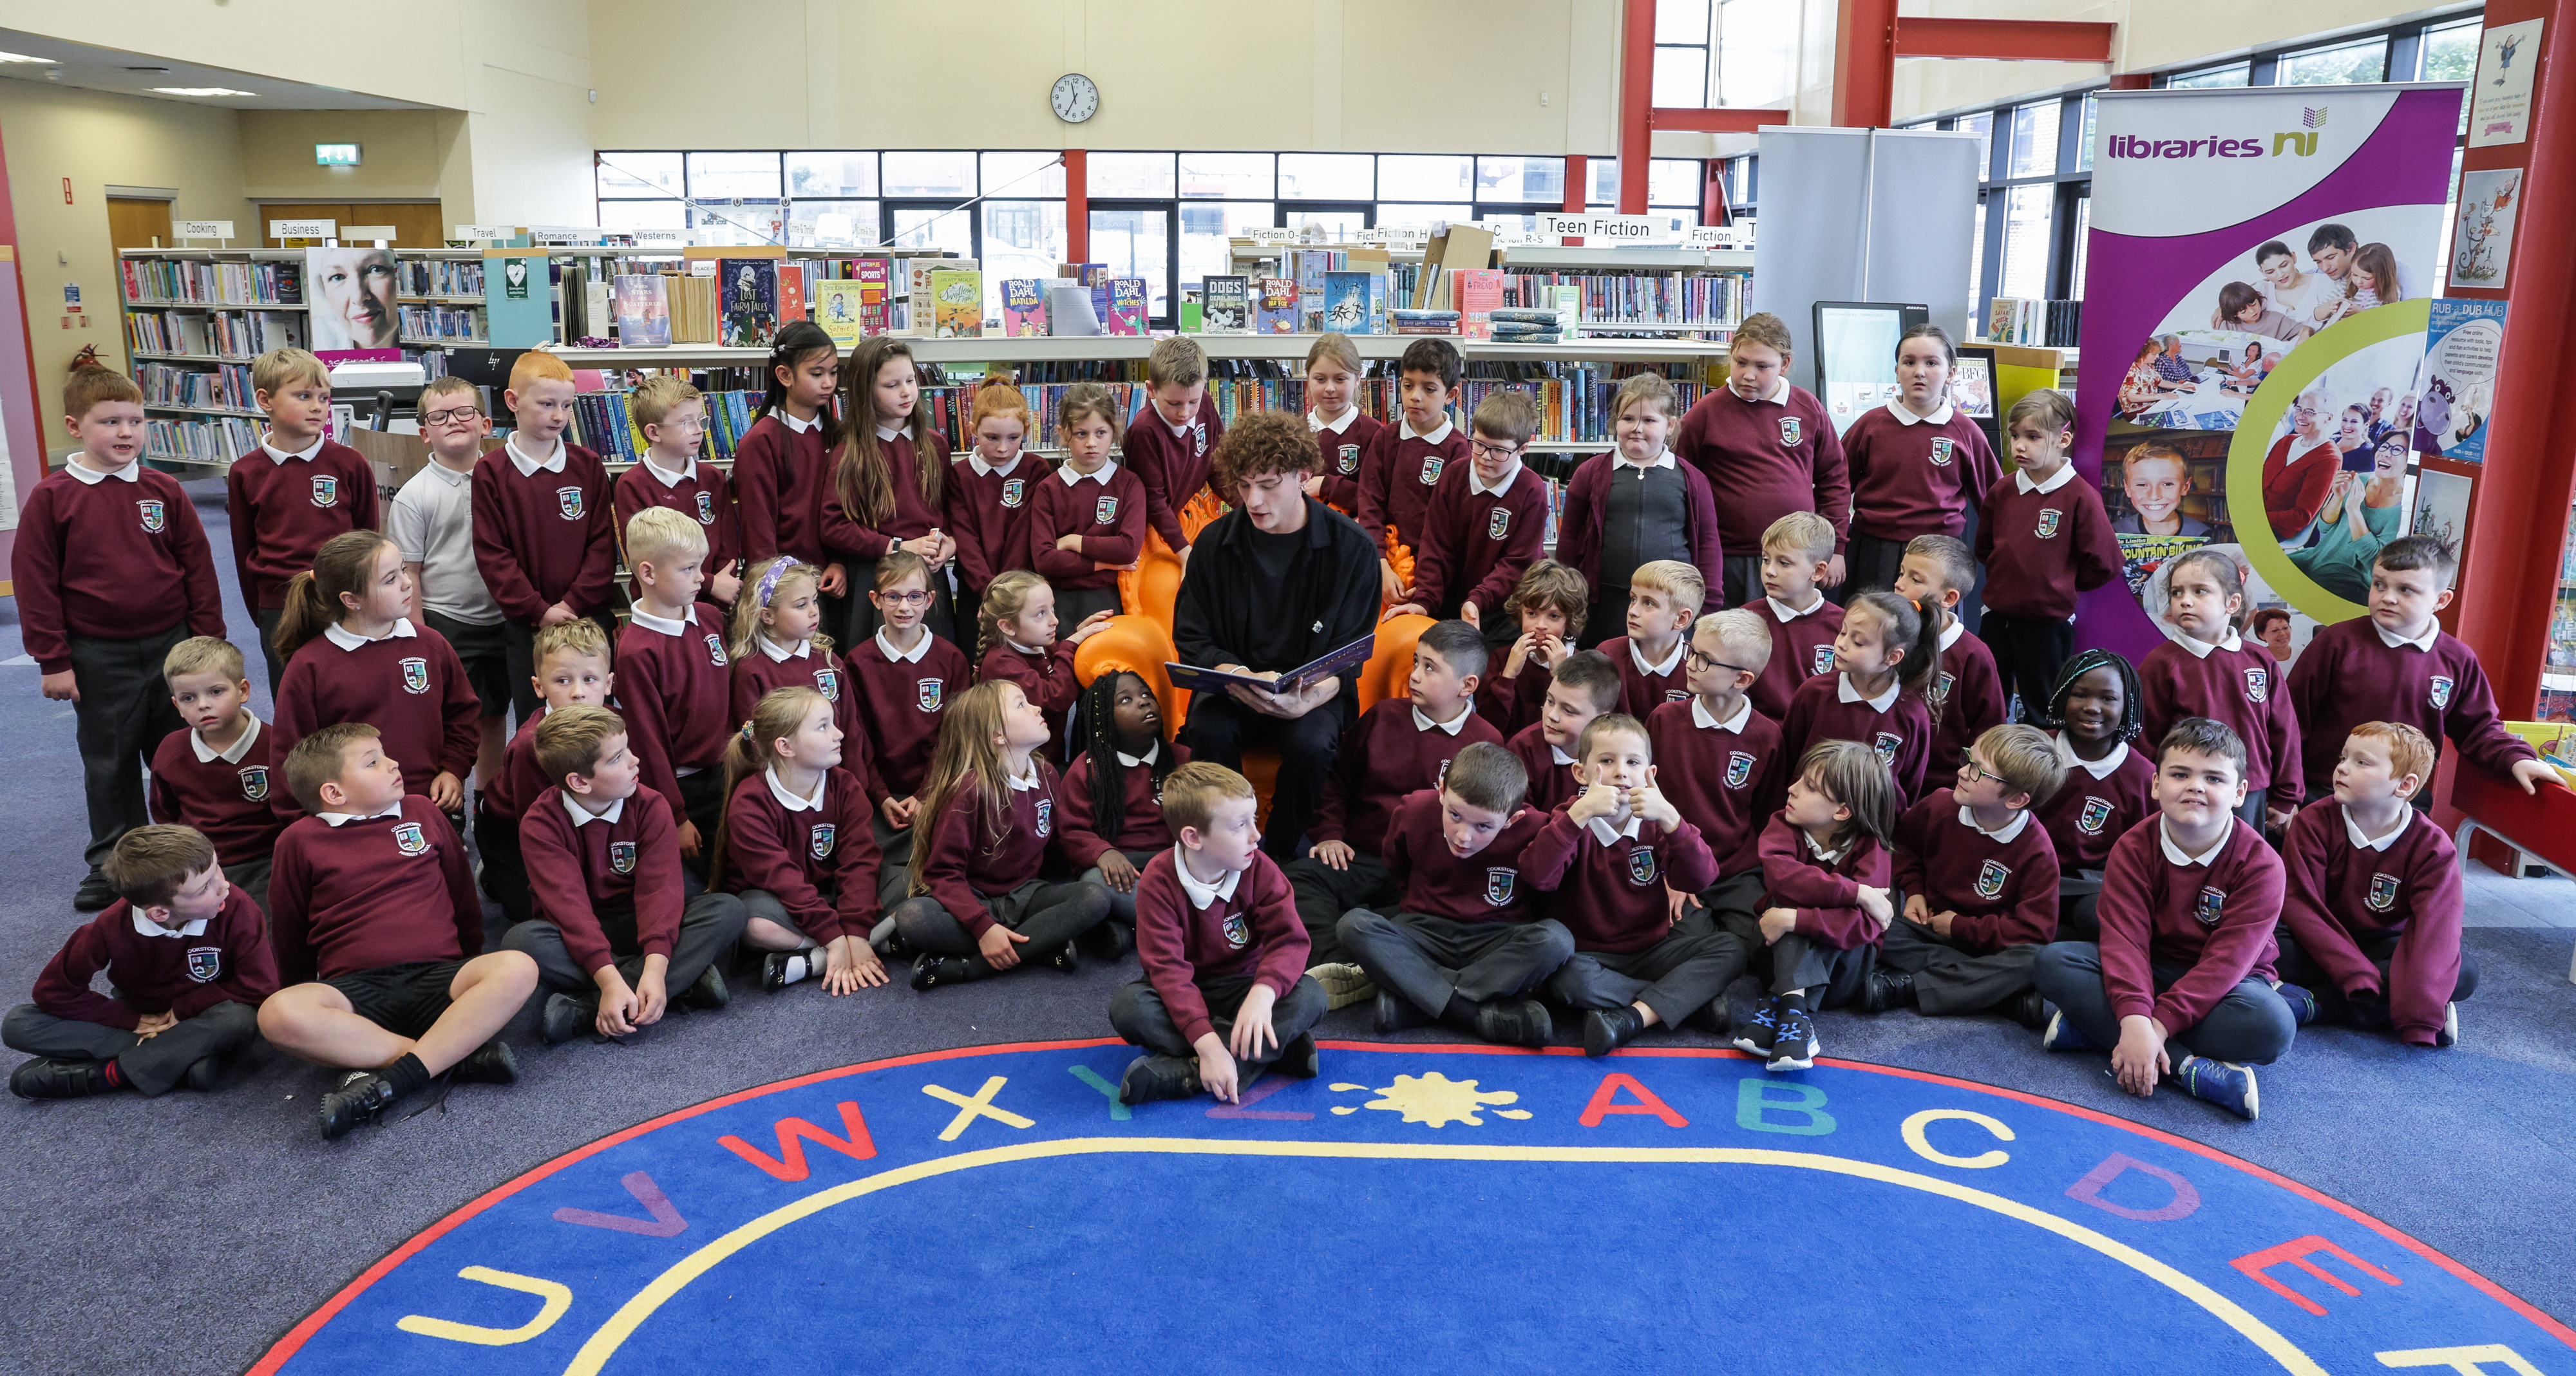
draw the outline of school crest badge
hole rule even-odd
[[[430,847],[420,823],[403,822],[394,827],[391,833],[399,851],[406,856],[415,856],[425,853]]]
[[[712,524],[715,518],[712,496],[709,492],[701,491],[696,494],[697,519],[704,525]]]
[[[2204,886],[2197,895],[2195,901],[2194,916],[2204,927],[2214,927],[2221,921],[2226,895],[2224,891],[2213,887]]]
[[[1426,456],[1420,475],[1420,482],[1426,486],[1435,485],[1445,464],[1445,456],[1436,453]]]
[[[1505,539],[1509,526],[1511,513],[1507,508],[1495,507],[1489,512],[1488,533],[1489,540],[1499,541]]]
[[[1884,764],[1893,769],[1897,753],[1904,741],[1900,735],[1889,732],[1876,732],[1872,743],[1873,748]]]
[[[837,830],[836,823],[816,823],[812,829],[809,839],[809,854],[816,860],[828,858],[834,850]]]
[[[840,684],[837,669],[822,668],[814,671],[813,676],[817,689],[825,695],[828,701],[837,704]]]
[[[1654,851],[1640,844],[1630,851],[1628,859],[1628,873],[1633,884],[1641,887],[1650,886],[1657,881],[1658,873]]]
[[[1204,422],[1194,421],[1190,427],[1193,443],[1194,457],[1203,457],[1208,450],[1207,437],[1207,429]]]
[[[1040,798],[1035,804],[1034,834],[1042,838],[1052,835],[1052,799]]]
[[[2436,675],[2429,678],[2429,703],[2435,710],[2446,710],[2455,692],[2456,683],[2453,677]]]
[[[2111,800],[2095,796],[2087,796],[2084,800],[2076,821],[2078,829],[2088,835],[2100,835],[2115,810]]]
[[[407,657],[399,661],[403,686],[406,692],[414,695],[425,694],[430,686],[430,677],[426,659],[422,657]]]
[[[328,474],[316,474],[311,479],[311,502],[318,508],[330,508],[337,504],[337,476]]]
[[[138,501],[141,526],[146,533],[160,533],[166,528],[166,518],[164,502],[158,499],[144,499]]]
[[[569,521],[582,519],[585,513],[584,492],[579,486],[568,486],[556,489],[561,517]]]
[[[2245,667],[2242,672],[2246,683],[2246,696],[2249,703],[2262,704],[2267,701],[2270,688],[2270,670],[2259,665]]]
[[[1801,418],[1793,416],[1783,416],[1778,421],[1782,445],[1794,447],[1800,443],[1802,435]]]
[[[222,952],[220,947],[189,947],[186,952],[186,973],[191,980],[200,984],[213,982],[220,977],[222,966]]]
[[[719,635],[711,632],[703,635],[703,641],[707,647],[712,665],[719,668],[726,667],[728,663],[722,639]]]
[[[2035,534],[2038,539],[2049,539],[2054,537],[2060,529],[2062,520],[2062,511],[2050,508],[2039,511]]]
[[[1990,859],[1984,862],[1974,883],[1974,891],[1981,898],[1991,900],[2001,896],[2012,870],[2000,861]]]
[[[1231,948],[1240,950],[1248,944],[1249,936],[1248,924],[1242,914],[1236,913],[1227,916],[1221,925],[1222,935]]]
[[[633,842],[612,842],[609,847],[608,858],[613,871],[621,875],[632,874],[636,864],[638,846]]]
[[[1951,466],[1953,462],[1955,442],[1950,436],[1934,437],[1930,444],[1930,461],[1937,466]]]
[[[1833,665],[1833,646],[1829,643],[1815,646],[1811,659],[1811,674],[1820,674],[1829,671]]]
[[[1489,906],[1499,907],[1508,905],[1512,900],[1516,884],[1517,870],[1512,868],[1488,868],[1484,896]]]
[[[1669,703],[1685,701],[1689,699],[1691,695],[1687,689],[1667,687],[1664,691],[1664,700]]]
[[[1355,475],[1358,471],[1360,461],[1361,445],[1345,443],[1338,447],[1337,460],[1338,471],[1344,475]]]
[[[1006,479],[1001,490],[1001,504],[1007,509],[1018,509],[1023,503],[1025,496],[1025,479],[1017,477]]]
[[[1444,759],[1439,762],[1435,777],[1435,788],[1445,785],[1445,778],[1452,762],[1450,759]]]
[[[1095,506],[1095,524],[1104,525],[1111,525],[1115,523],[1120,498],[1109,495],[1102,495],[1097,500]]]
[[[938,713],[942,709],[944,682],[937,678],[930,678],[917,681],[917,705],[919,710],[926,713]]]
[[[1946,702],[1952,691],[1955,681],[1955,674],[1945,671],[1938,675],[1935,693],[1939,700]]]
[[[2366,902],[2372,911],[2384,913],[2392,911],[2396,905],[2400,886],[2398,877],[2384,872],[2377,872],[2372,875]]]
[[[1748,781],[1755,762],[1753,754],[1741,751],[1730,751],[1724,776],[1724,786],[1730,789],[1742,789]]]
[[[247,766],[238,771],[244,799],[254,802],[266,801],[270,795],[269,770],[267,766]]]

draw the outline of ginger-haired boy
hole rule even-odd
[[[578,393],[570,368],[551,352],[535,348],[522,353],[514,364],[505,398],[518,429],[477,463],[472,483],[473,542],[484,580],[507,617],[504,630],[515,711],[523,723],[538,707],[538,694],[525,686],[535,674],[533,643],[538,630],[578,618],[599,618],[609,612],[618,555],[612,496],[605,467],[596,454],[565,439]]]

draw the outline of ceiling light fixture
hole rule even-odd
[[[220,87],[157,87],[151,89],[156,93],[187,97],[255,97],[256,93]]]
[[[0,52],[0,64],[11,63],[36,64],[51,64],[53,59],[31,56],[9,52]]]

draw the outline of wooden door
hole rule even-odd
[[[262,242],[271,247],[281,247],[278,241],[265,235],[269,221],[280,219],[330,219],[338,226],[392,226],[397,232],[390,245],[400,248],[443,248],[445,232],[440,201],[291,204],[271,203],[260,206]]]
[[[109,197],[107,201],[107,211],[113,247],[120,249],[168,247],[172,245],[172,218],[169,200]]]

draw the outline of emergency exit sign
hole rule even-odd
[[[357,166],[361,164],[361,145],[354,143],[316,143],[315,148],[316,166]]]

